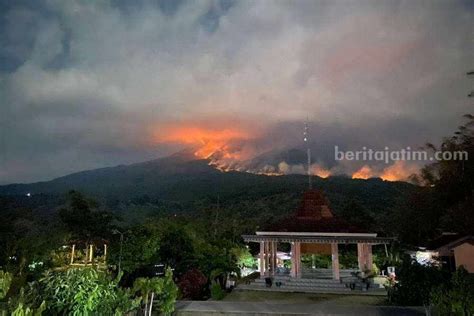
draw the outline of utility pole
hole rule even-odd
[[[312,187],[311,167],[311,151],[309,145],[309,132],[308,121],[305,122],[303,137],[304,135],[304,138],[303,139],[306,145],[307,153],[307,161],[308,167],[307,165],[308,182],[309,188],[311,191]]]
[[[218,193],[217,198],[217,205],[215,217],[214,226],[214,237],[218,236],[217,235],[217,228],[219,215],[220,207],[220,196]]]
[[[118,270],[119,275],[121,271],[121,265],[122,257],[123,247],[124,233],[123,233],[116,229],[114,229],[113,232],[115,234],[120,234],[120,249],[119,253]]]

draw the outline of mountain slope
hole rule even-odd
[[[182,152],[171,156],[141,163],[85,171],[72,174],[49,181],[29,184],[15,184],[0,186],[0,195],[7,195],[25,199],[28,192],[35,197],[42,194],[58,196],[62,196],[70,190],[77,190],[96,198],[114,208],[121,204],[124,211],[130,210],[137,205],[147,205],[147,207],[156,208],[160,205],[169,210],[192,210],[203,206],[208,207],[218,199],[223,207],[239,205],[238,212],[242,212],[243,205],[254,205],[260,203],[270,212],[280,213],[286,210],[290,211],[297,202],[303,191],[307,189],[307,177],[303,175],[269,176],[238,172],[221,172],[208,165],[208,160],[196,160],[192,154]],[[345,177],[332,177],[325,179],[314,177],[313,185],[325,192],[336,212],[351,200],[356,200],[372,213],[378,213],[387,210],[408,193],[414,190],[414,186],[404,182],[387,182],[380,179],[356,180]],[[286,200],[284,205],[278,201]]]

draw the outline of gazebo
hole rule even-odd
[[[85,266],[90,265],[105,266],[107,257],[107,247],[109,242],[107,240],[100,238],[94,238],[96,239],[82,240],[74,240],[70,242],[71,251],[69,257],[69,265],[74,266]]]
[[[302,201],[296,212],[273,225],[264,231],[257,231],[255,235],[242,235],[244,241],[260,243],[260,251],[259,256],[261,277],[277,276],[277,263],[276,256],[278,243],[291,243],[291,266],[290,277],[302,279],[301,254],[330,254],[332,262],[332,278],[340,281],[339,244],[357,244],[358,266],[360,271],[365,272],[372,269],[372,245],[390,244],[394,239],[377,237],[376,233],[367,232],[335,216],[329,208],[329,202],[320,190],[310,189],[304,193]]]

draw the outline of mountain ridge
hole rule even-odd
[[[290,210],[297,202],[302,193],[308,188],[308,176],[296,174],[272,176],[233,171],[223,172],[216,169],[205,159],[197,159],[189,152],[184,151],[173,155],[139,163],[81,171],[46,181],[27,184],[12,184],[0,186],[0,196],[12,196],[24,200],[41,200],[40,195],[63,197],[71,190],[76,190],[100,201],[109,207],[114,208],[120,205],[125,212],[130,212],[136,205],[161,206],[170,210],[194,210],[203,205],[211,206],[218,199],[223,206],[239,205],[240,212],[246,203],[256,205],[260,204],[269,211],[273,208],[275,213],[287,211],[276,209],[283,208]],[[376,178],[364,180],[352,179],[346,176],[335,176],[324,178],[313,176],[313,188],[324,190],[336,212],[352,200],[357,200],[373,213],[389,210],[399,199],[415,189],[414,185],[404,182],[391,182]],[[288,201],[287,205],[280,205],[277,201],[282,199]]]

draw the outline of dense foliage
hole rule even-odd
[[[389,288],[389,299],[393,304],[418,306],[422,305],[426,306],[430,306],[430,294],[433,289],[447,281],[449,277],[449,272],[441,270],[438,267],[422,265],[406,256],[398,269],[397,276],[397,282],[393,286]]]
[[[474,277],[467,272],[463,267],[460,267],[451,277],[450,281],[439,285],[432,290],[430,296],[432,304],[440,315],[474,315]]]
[[[10,288],[12,280],[12,274],[8,272],[0,271],[0,299],[4,299],[8,292]]]
[[[178,289],[172,279],[173,275],[170,268],[167,268],[164,278],[160,278],[156,277],[152,278],[137,278],[134,283],[133,290],[141,295],[142,308],[144,316],[151,315],[154,301],[158,301],[159,311],[164,315],[170,315],[174,310],[174,304],[178,294]]]
[[[208,284],[208,280],[202,272],[197,269],[191,269],[181,276],[180,280],[178,284],[181,290],[182,297],[185,299],[189,299],[194,300],[199,299],[205,296],[206,290],[206,285]]]
[[[112,315],[116,313],[120,315],[136,307],[129,292],[118,287],[118,279],[112,279],[107,273],[99,271],[93,268],[72,268],[64,271],[48,271],[40,281],[41,290],[40,294],[46,301],[48,310],[53,313],[75,315],[106,314]]]

